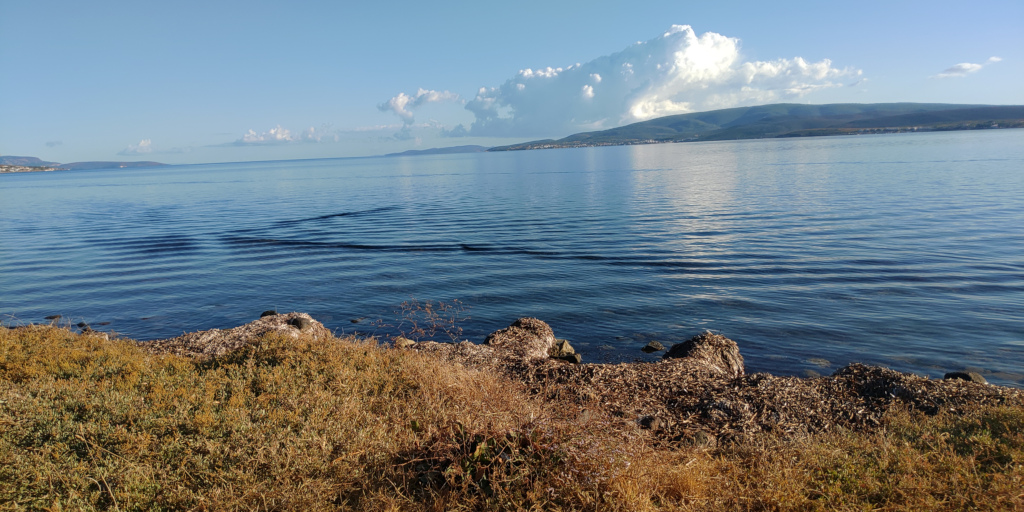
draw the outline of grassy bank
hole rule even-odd
[[[261,509],[449,510],[468,509],[667,510],[1018,509],[1024,507],[1024,409],[986,408],[928,416],[906,409],[887,414],[878,430],[862,433],[841,431],[791,438],[762,437],[711,446],[696,441],[657,447],[647,432],[602,412],[529,394],[518,383],[439,362],[428,354],[382,348],[367,340],[343,339],[328,342],[268,336],[260,344],[204,362],[144,352],[133,343],[54,327],[0,329],[0,509]]]

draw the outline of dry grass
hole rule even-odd
[[[795,438],[763,436],[714,448],[695,442],[654,450],[648,432],[626,427],[601,412],[530,396],[517,382],[439,362],[428,354],[382,348],[371,341],[348,339],[327,342],[269,336],[254,346],[204,362],[142,351],[135,344],[49,326],[0,330],[0,509],[79,509],[142,510],[160,509],[527,510],[824,510],[905,509],[909,510],[1018,509],[1024,507],[1024,412],[1019,408],[986,408],[958,415],[925,416],[905,410],[887,415],[878,431],[864,433],[840,432]]]

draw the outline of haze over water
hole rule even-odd
[[[372,321],[394,322],[394,309],[405,300],[460,300],[470,309],[463,336],[475,342],[523,315],[544,319],[589,362],[652,359],[638,350],[651,339],[670,345],[710,328],[737,341],[751,373],[826,374],[854,361],[939,377],[949,370],[980,369],[993,384],[1024,385],[1024,129],[966,132],[740,141],[412,157],[316,160],[181,166],[143,170],[75,171],[0,175],[0,310],[4,323],[41,322],[52,313],[141,340],[168,337],[199,329],[236,327],[267,309],[306,311],[339,333],[392,333]]]

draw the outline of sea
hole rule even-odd
[[[139,341],[171,337],[195,330],[234,327],[253,320],[266,310],[307,312],[340,335],[387,337],[410,332],[423,339],[483,341],[485,335],[527,315],[546,321],[589,362],[655,361],[660,355],[640,351],[651,340],[669,346],[708,330],[737,341],[749,372],[807,376],[825,375],[856,361],[940,379],[946,371],[977,370],[994,384],[1024,387],[1024,129],[683,143],[445,155],[252,162],[0,175],[0,321],[9,326],[52,321],[73,326],[80,322]]]

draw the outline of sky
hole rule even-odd
[[[465,144],[494,145],[565,136],[673,114],[780,102],[813,103],[931,102],[1024,105],[1024,1],[1003,1],[709,2],[671,1],[635,2],[569,1],[467,2],[211,1],[160,2],[0,0],[0,155],[34,156],[56,162],[103,160],[193,163],[363,156]]]

